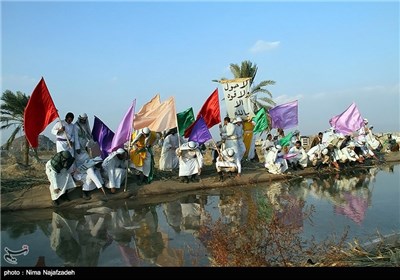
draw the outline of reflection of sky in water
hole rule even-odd
[[[162,204],[137,209],[127,205],[114,209],[104,207],[96,210],[94,214],[78,215],[67,213],[55,213],[50,210],[40,222],[14,222],[13,214],[16,218],[23,216],[23,212],[11,213],[2,213],[2,266],[12,266],[4,261],[4,246],[18,251],[25,244],[29,245],[29,254],[25,256],[17,256],[18,266],[33,266],[39,256],[45,256],[46,265],[51,266],[75,265],[80,266],[195,266],[208,266],[208,260],[203,245],[198,239],[200,226],[208,212],[214,222],[223,213],[223,222],[233,227],[246,221],[248,199],[255,199],[267,218],[274,211],[282,224],[297,227],[306,240],[313,236],[319,241],[335,234],[338,240],[347,228],[350,238],[356,237],[362,240],[371,237],[377,233],[386,234],[400,230],[400,200],[399,183],[400,165],[395,165],[392,173],[386,168],[381,172],[377,169],[371,169],[368,174],[360,174],[350,177],[342,175],[325,179],[311,178],[282,183],[264,183],[256,187],[226,188],[212,191],[213,195],[192,195]],[[301,211],[311,205],[315,207],[311,224],[308,220],[303,221]],[[28,211],[29,215],[35,215],[35,211]]]

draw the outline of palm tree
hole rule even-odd
[[[26,96],[23,92],[18,91],[15,93],[7,89],[2,95],[1,100],[5,102],[0,105],[0,120],[1,124],[0,129],[2,130],[10,128],[14,126],[15,128],[7,141],[6,146],[7,151],[13,142],[17,134],[23,129],[24,117],[24,110],[27,105],[30,96]],[[25,145],[24,158],[24,162],[27,166],[29,162],[28,153],[29,155],[29,144],[26,138]]]
[[[267,112],[272,107],[277,104],[272,100],[272,96],[271,92],[264,87],[271,85],[275,85],[275,81],[271,80],[266,80],[262,81],[256,85],[253,85],[257,72],[258,68],[256,64],[248,60],[242,61],[241,65],[230,63],[230,69],[235,78],[251,78],[250,81],[251,88],[250,91],[250,96],[255,106],[254,111],[258,111],[260,109],[264,107]],[[268,95],[268,97],[258,97],[258,93],[263,93]]]

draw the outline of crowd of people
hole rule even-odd
[[[176,128],[170,129],[162,133],[152,131],[147,127],[134,131],[130,140],[122,147],[110,152],[106,158],[101,158],[101,152],[92,136],[87,114],[78,115],[78,120],[73,124],[74,114],[69,112],[62,121],[57,122],[51,131],[56,137],[56,143],[57,153],[46,163],[46,173],[50,182],[50,193],[54,205],[58,205],[62,196],[69,201],[68,192],[82,184],[82,198],[86,200],[91,199],[90,192],[96,189],[101,190],[107,200],[107,193],[114,194],[125,182],[125,188],[128,173],[133,174],[138,185],[151,183],[154,178],[155,165],[153,147],[157,144],[161,146],[161,151],[158,168],[163,171],[169,171],[178,170],[181,182],[189,183],[199,181],[204,162],[205,144],[187,140],[180,136]],[[266,139],[262,142],[261,150],[264,160],[263,165],[270,174],[282,174],[291,170],[295,171],[312,165],[316,170],[330,166],[338,170],[358,163],[363,164],[368,157],[380,161],[375,152],[382,150],[382,145],[372,133],[372,127],[368,127],[368,120],[364,118],[364,125],[358,130],[349,135],[342,135],[331,128],[324,132],[319,132],[307,150],[303,147],[299,130],[294,130],[289,140],[283,129],[278,128],[275,135],[268,133]],[[225,117],[219,128],[221,140],[216,143],[210,140],[213,160],[219,180],[223,182],[225,174],[241,176],[243,160],[259,160],[255,147],[255,136],[248,133],[254,126],[251,122],[238,117],[231,121],[230,117]]]

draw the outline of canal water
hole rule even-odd
[[[254,186],[227,187],[194,194],[166,197],[156,204],[144,204],[135,199],[131,199],[115,202],[104,207],[93,208],[85,212],[64,211],[51,209],[30,211],[3,212],[1,223],[1,265],[5,267],[34,266],[38,263],[45,266],[106,267],[149,266],[210,266],[210,255],[205,246],[208,237],[203,229],[219,222],[233,229],[237,229],[250,223],[251,209],[256,209],[259,223],[275,217],[281,227],[295,229],[295,233],[304,241],[313,240],[318,243],[327,240],[340,240],[344,235],[348,243],[355,239],[364,242],[372,239],[379,234],[384,235],[400,231],[400,164],[383,165],[365,170],[350,171],[346,174],[334,175],[317,175],[307,178],[295,177],[289,181],[258,184]]]

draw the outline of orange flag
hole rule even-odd
[[[42,76],[40,81],[34,90],[30,97],[27,105],[24,111],[24,127],[25,135],[30,145],[34,148],[38,147],[38,137],[41,132],[54,120],[59,117],[58,113],[45,82]]]
[[[220,115],[220,109],[218,95],[218,88],[214,90],[214,91],[209,97],[203,105],[201,109],[198,114],[196,119],[200,118],[200,116],[202,116],[207,126],[207,128],[210,128],[217,124],[221,122]],[[192,130],[195,123],[195,122],[185,130],[185,136],[187,139],[190,135]]]

